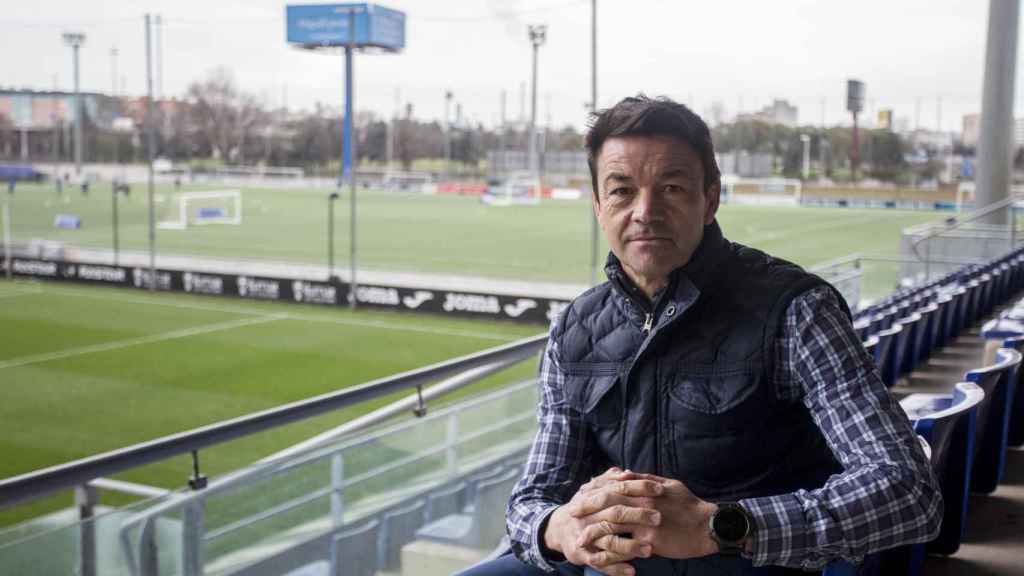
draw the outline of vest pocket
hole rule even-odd
[[[619,380],[619,363],[577,363],[562,367],[566,374],[566,393],[569,404],[582,415],[585,421],[594,426],[602,428],[617,427],[622,419],[622,403],[617,384]]]
[[[710,415],[721,415],[737,407],[750,397],[757,389],[760,377],[760,372],[744,368],[732,370],[713,370],[709,367],[702,369],[688,370],[675,376],[673,380],[668,383],[667,392],[669,399],[669,418],[673,420],[686,419],[693,415],[689,411]]]

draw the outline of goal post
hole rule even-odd
[[[723,197],[723,202],[739,204],[787,206],[800,206],[802,193],[802,182],[796,179],[774,178],[751,179],[747,178],[740,178],[733,175],[722,175]]]
[[[159,229],[182,230],[190,226],[217,224],[238,225],[242,224],[242,197],[241,190],[230,190],[185,192],[177,195],[171,208],[171,218],[163,220],[157,224]]]

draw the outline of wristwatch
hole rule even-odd
[[[718,510],[712,514],[709,523],[710,537],[719,545],[719,554],[733,556],[738,555],[742,552],[747,541],[753,534],[755,525],[752,517],[741,505],[735,502],[718,503]]]

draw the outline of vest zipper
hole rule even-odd
[[[642,329],[643,332],[648,333],[652,330],[653,319],[654,315],[653,312],[648,312],[646,314],[644,323]]]

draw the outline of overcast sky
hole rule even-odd
[[[868,116],[881,108],[894,108],[895,116],[928,129],[960,130],[962,114],[979,112],[987,22],[988,0],[598,0],[598,101],[604,107],[629,94],[666,95],[691,104],[701,114],[719,101],[729,119],[738,109],[749,113],[781,97],[798,106],[801,123],[845,123],[845,79],[852,77],[866,82]],[[111,48],[118,48],[117,67],[129,95],[145,92],[144,12],[163,15],[163,96],[182,95],[188,84],[220,66],[230,69],[239,85],[275,107],[286,101],[289,109],[310,109],[317,101],[340,107],[343,93],[343,58],[339,53],[317,54],[291,48],[285,42],[285,3],[278,0],[49,0],[5,1],[0,22],[0,85],[11,88],[72,90],[72,53],[61,41],[62,30],[83,31],[88,37],[81,53],[83,90],[111,92],[113,83]],[[407,13],[407,47],[402,54],[369,54],[356,57],[356,106],[390,116],[397,98],[412,103],[419,118],[443,118],[445,90],[451,90],[467,118],[492,125],[500,119],[502,90],[507,91],[507,115],[519,117],[522,90],[526,91],[525,114],[529,113],[530,48],[527,24],[548,24],[548,43],[540,49],[538,121],[582,126],[590,93],[590,0],[388,0],[380,3]],[[1024,109],[1019,88],[1015,97],[1018,117]]]

